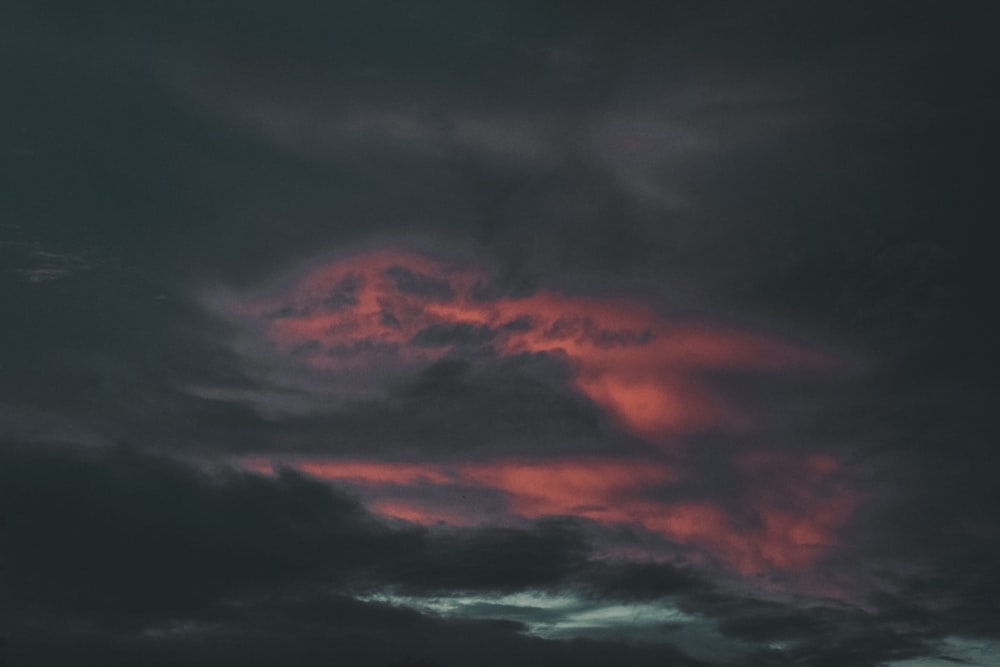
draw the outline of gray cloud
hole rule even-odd
[[[574,592],[608,604],[660,600],[695,616],[684,622],[693,634],[718,632],[744,664],[833,664],[836,659],[863,666],[929,653],[935,641],[959,630],[978,632],[974,618],[990,626],[987,607],[950,620],[951,610],[910,607],[918,583],[866,610],[829,600],[761,599],[710,582],[711,572],[665,564],[614,564],[592,559],[585,536],[570,523],[543,523],[524,529],[427,530],[395,527],[376,521],[353,500],[326,486],[291,474],[270,478],[223,470],[208,472],[130,449],[82,451],[6,445],[2,470],[8,571],[16,572],[3,602],[14,653],[30,650],[43,660],[57,660],[62,647],[72,646],[92,656],[128,655],[166,661],[237,659],[246,645],[298,653],[291,645],[305,641],[304,662],[345,650],[366,665],[393,658],[369,642],[380,636],[399,637],[392,647],[413,647],[416,636],[438,636],[431,656],[445,664],[456,664],[476,650],[476,642],[444,640],[449,635],[480,637],[501,653],[520,650],[528,665],[583,658],[585,647],[597,656],[625,652],[641,664],[656,659],[703,665],[666,644],[616,644],[613,638],[568,644],[527,638],[518,624],[487,621],[491,614],[521,613],[491,605],[466,606],[466,617],[437,618],[351,595],[392,590],[396,595],[453,597],[473,591],[495,595],[533,590]],[[676,640],[696,655],[712,652],[698,640],[682,637]],[[935,583],[925,582],[924,591],[933,596]],[[37,643],[48,636],[46,650]]]
[[[329,663],[331,659],[380,667],[410,655],[439,664],[696,664],[668,647],[607,641],[557,642],[528,637],[518,624],[441,618],[349,598],[347,588],[392,585],[416,595],[561,586],[605,600],[671,600],[739,647],[737,664],[871,665],[934,654],[985,662],[965,645],[994,638],[997,558],[994,394],[993,249],[982,224],[997,217],[991,193],[996,104],[990,86],[997,9],[990,3],[779,3],[766,12],[729,3],[607,8],[599,3],[473,3],[402,8],[384,3],[136,3],[10,2],[0,10],[0,69],[8,96],[0,157],[0,305],[0,493],[6,515],[4,611],[12,663],[59,664],[85,654],[109,664]],[[350,245],[389,239],[471,251],[496,269],[499,293],[522,294],[556,283],[575,293],[635,292],[677,311],[769,328],[842,352],[847,370],[833,379],[718,375],[699,379],[760,419],[756,433],[686,437],[693,480],[674,491],[680,497],[714,496],[737,513],[743,487],[728,458],[763,441],[780,452],[840,457],[866,497],[836,554],[817,567],[859,598],[855,608],[823,598],[765,600],[729,589],[717,570],[687,565],[597,563],[589,550],[650,539],[551,525],[440,536],[435,531],[379,524],[351,497],[299,476],[204,475],[145,453],[99,449],[118,440],[193,459],[271,452],[486,457],[649,451],[567,387],[567,369],[551,357],[491,358],[477,343],[494,333],[470,328],[424,333],[429,340],[465,340],[461,353],[405,377],[378,395],[351,395],[352,382],[273,373],[272,357],[236,354],[237,330],[207,315],[195,298],[208,284],[255,290],[304,261]],[[449,285],[439,277],[400,275],[401,286],[447,299]],[[351,303],[357,289],[347,282],[325,296],[330,311]],[[640,343],[643,332],[607,331],[607,343]]]

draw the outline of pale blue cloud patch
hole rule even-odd
[[[535,591],[527,591],[504,595],[479,594],[436,596],[413,596],[382,593],[362,596],[358,599],[414,609],[448,618],[513,621],[523,624],[529,634],[549,640],[567,640],[579,638],[616,641],[671,644],[693,657],[706,660],[730,660],[745,654],[746,647],[743,643],[724,637],[716,631],[714,623],[682,611],[667,601],[641,602],[623,602],[586,598],[568,593],[547,593]]]
[[[948,637],[941,641],[933,656],[915,658],[889,663],[888,667],[955,667],[955,665],[969,665],[975,667],[1000,667],[1000,640],[974,639],[958,637]]]

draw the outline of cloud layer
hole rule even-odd
[[[15,0],[0,7],[0,73],[7,96],[0,147],[0,493],[4,647],[12,664],[339,664],[455,667],[466,664],[925,665],[957,660],[985,666],[998,650],[996,483],[994,253],[982,222],[997,218],[991,170],[998,108],[990,87],[998,11],[990,2],[772,3],[767,10],[733,3],[443,2],[169,2]]]

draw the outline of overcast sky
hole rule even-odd
[[[988,241],[996,207],[998,13],[994,2],[712,2],[216,0],[19,0],[0,7],[0,511],[0,633],[10,665],[259,665],[409,667],[600,665],[1000,666],[1000,542],[996,399],[995,246]]]

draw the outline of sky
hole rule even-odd
[[[0,6],[0,400],[0,635],[9,665],[262,665],[396,667],[655,665],[659,667],[1000,665],[1000,546],[994,310],[996,131],[995,2],[725,2],[181,0],[13,0]]]

